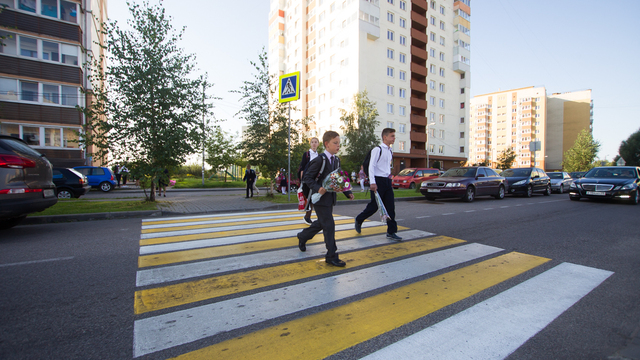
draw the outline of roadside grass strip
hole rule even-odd
[[[328,310],[320,312],[219,343],[175,357],[179,359],[322,359],[380,335],[432,313],[550,261],[550,259],[514,252],[512,252],[456,270]]]
[[[138,320],[134,323],[134,347],[135,357],[169,348],[244,327],[327,304],[371,291],[403,281],[424,275],[486,256],[493,255],[503,250],[498,248],[479,244],[463,244],[455,247],[336,275],[236,298],[226,300]],[[410,235],[405,232],[403,236]]]
[[[300,230],[309,226],[299,220],[294,222],[289,222],[283,225],[277,225],[266,227],[262,226],[265,224],[256,224],[247,226],[241,225],[230,226],[217,229],[202,229],[183,231],[156,233],[158,234],[143,234],[140,242],[140,246],[159,244],[205,239],[261,233],[274,232],[290,230]],[[346,217],[335,218],[335,225],[348,224],[353,225],[353,219]]]
[[[134,314],[140,314],[197,302],[265,287],[325,274],[344,272],[346,268],[338,268],[326,265],[323,258],[275,266],[263,269],[251,270],[240,273],[219,276],[160,287],[135,291]],[[437,237],[391,244],[385,246],[346,253],[342,253],[341,257],[350,267],[366,265],[456,244],[462,243],[465,241],[446,237]]]

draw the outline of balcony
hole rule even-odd
[[[425,31],[428,25],[428,21],[426,17],[422,16],[415,12],[411,12],[412,27],[419,30]]]
[[[426,61],[428,58],[428,52],[415,46],[411,46],[411,55],[418,58]]]
[[[412,155],[426,156],[426,150],[422,149],[411,149],[410,152],[411,156]]]
[[[413,107],[419,108],[425,110],[426,110],[428,106],[428,102],[425,100],[413,97],[411,97],[410,100],[410,105]]]
[[[455,61],[453,64],[453,69],[454,71],[459,73],[462,74],[466,73],[470,71],[470,65],[465,63],[461,61]]]
[[[426,83],[418,81],[414,79],[412,79],[411,82],[411,89],[414,90],[421,92],[426,94],[428,91],[428,86]]]
[[[412,11],[425,12],[425,14],[428,10],[428,2],[425,0],[413,0],[411,1],[412,5]]]
[[[410,140],[413,142],[417,142],[426,143],[426,133],[422,133],[415,131],[411,131],[410,134]]]
[[[412,43],[420,46],[425,46],[428,42],[428,38],[427,34],[416,29],[411,29],[411,31]]]
[[[426,128],[427,122],[427,118],[424,116],[413,114],[411,114],[410,118],[411,124],[414,124],[420,126],[425,126]]]
[[[415,73],[422,76],[427,77],[428,75],[428,68],[427,70],[426,66],[422,66],[415,63],[411,63],[411,72]]]

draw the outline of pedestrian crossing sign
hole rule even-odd
[[[298,100],[299,98],[300,86],[300,71],[279,76],[281,77],[279,79],[280,86],[279,91],[279,102],[281,103]]]

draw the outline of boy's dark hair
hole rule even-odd
[[[329,130],[331,131],[326,131],[323,136],[323,145],[327,142],[328,142],[335,138],[339,136],[339,133]]]
[[[395,133],[396,131],[395,129],[391,128],[384,128],[382,132],[382,137],[386,136],[392,133]]]

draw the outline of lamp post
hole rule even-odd
[[[429,161],[429,126],[431,125],[435,125],[435,122],[430,122],[432,123],[428,123],[426,127],[426,131],[427,139],[426,144],[427,162],[426,167],[429,168],[430,168]]]

